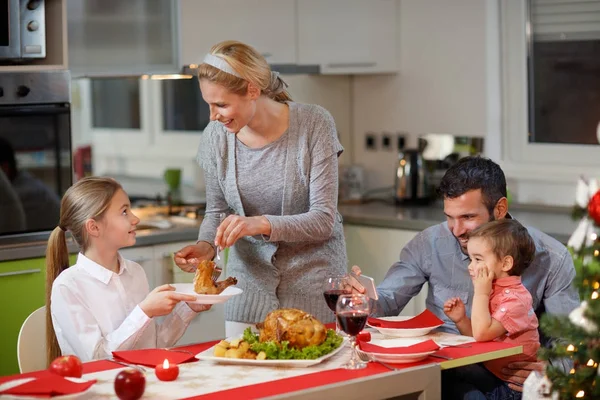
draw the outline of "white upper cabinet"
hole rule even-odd
[[[270,64],[297,64],[295,0],[180,0],[180,29],[181,65],[198,64],[214,44],[224,40],[239,40],[252,46],[262,53]]]
[[[177,53],[176,5],[175,0],[85,0],[67,0],[69,67],[74,76],[123,75],[174,72],[179,69]]]
[[[321,73],[330,74],[397,72],[396,52],[397,46],[397,0],[297,0],[298,38],[298,63],[304,65],[320,65]]]

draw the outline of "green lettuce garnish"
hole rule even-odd
[[[282,341],[281,344],[271,341],[259,343],[259,335],[252,332],[250,326],[243,332],[243,340],[247,341],[250,345],[250,349],[257,353],[264,351],[267,359],[287,360],[288,359],[315,359],[330,353],[339,347],[344,339],[341,336],[337,335],[335,331],[330,328],[327,332],[327,336],[325,341],[319,345],[308,346],[300,350],[289,347],[289,341]]]

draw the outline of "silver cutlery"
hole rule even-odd
[[[216,282],[218,278],[219,278],[222,272],[222,268],[219,266],[215,266],[211,277],[213,282]],[[216,246],[215,251],[215,258],[217,262],[221,261],[220,251],[221,253],[220,246]],[[226,216],[226,214],[224,213],[219,213],[219,223],[222,223]]]
[[[108,361],[118,364],[128,367],[132,368],[137,369],[143,372],[147,372],[147,369],[144,367],[140,365],[132,364],[117,360],[116,361],[113,357],[112,359],[108,359]]]
[[[453,360],[453,357],[446,356],[435,354],[430,354],[429,356],[431,357],[443,359],[448,360]]]
[[[356,352],[360,360],[366,362],[376,362],[389,369],[393,371],[398,370],[398,368],[396,368],[390,365],[379,360],[367,353],[361,350],[357,347]]]

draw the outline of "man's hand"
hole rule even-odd
[[[365,289],[362,285],[353,275],[360,276],[361,274],[361,269],[357,266],[356,265],[351,268],[351,274],[349,274],[349,283],[351,284],[352,288],[351,288],[353,293],[364,294],[365,294]]]
[[[480,268],[476,271],[476,275],[473,279],[474,291],[475,294],[483,294],[490,295],[492,288],[492,282],[494,277],[494,273],[488,269],[488,266]]]
[[[466,309],[464,303],[459,297],[455,297],[448,300],[444,303],[444,312],[452,321],[456,323],[463,319],[466,315]]]
[[[509,364],[500,371],[503,376],[503,380],[509,383],[510,388],[516,391],[522,392],[524,382],[532,371],[539,371],[543,373],[546,365],[545,361],[540,361],[536,362],[514,362]]]

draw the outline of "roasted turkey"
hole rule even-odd
[[[257,324],[257,327],[260,331],[259,339],[261,342],[272,341],[278,342],[288,341],[290,346],[299,349],[312,345],[318,345],[324,342],[327,336],[327,329],[322,323],[310,314],[298,309],[278,309],[269,313],[262,323]]]
[[[198,264],[193,281],[194,291],[199,294],[219,294],[229,286],[237,284],[237,279],[234,277],[228,277],[223,281],[213,282],[212,275],[215,268],[215,262],[204,260]]]

